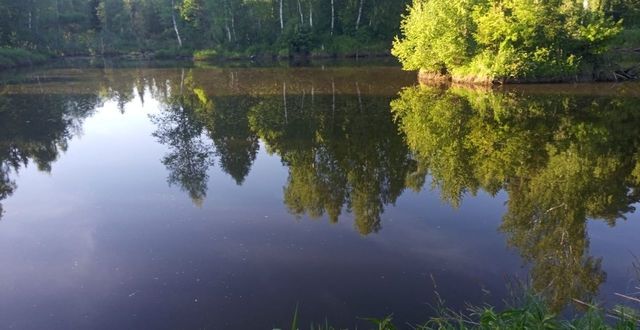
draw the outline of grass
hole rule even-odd
[[[413,327],[421,330],[436,329],[556,329],[560,330],[587,329],[636,329],[640,323],[636,313],[630,308],[624,310],[617,308],[607,311],[594,305],[581,303],[587,310],[571,319],[565,319],[552,312],[542,298],[528,293],[517,305],[508,306],[499,312],[494,306],[469,307],[466,313],[458,313],[447,309],[439,311],[439,315],[422,324]]]
[[[631,330],[640,328],[640,299],[631,296],[616,294],[623,302],[611,309],[605,309],[595,305],[575,300],[576,304],[584,308],[582,312],[570,319],[564,318],[552,312],[542,296],[527,292],[507,305],[504,309],[499,310],[494,306],[487,305],[479,306],[469,306],[465,312],[457,312],[445,307],[437,292],[438,302],[435,308],[435,316],[420,324],[406,324],[399,326],[394,323],[392,315],[381,319],[371,318],[363,319],[371,326],[363,329],[392,330],[404,329],[427,330],[468,330],[503,329],[537,329],[560,330],[595,329],[610,330]],[[307,329],[316,330],[331,330],[344,329],[329,325],[327,321],[323,324],[311,324]],[[290,329],[295,330],[306,329],[299,326],[298,306],[296,306]]]

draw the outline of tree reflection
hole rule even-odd
[[[243,183],[256,157],[261,138],[270,153],[278,154],[290,172],[284,191],[284,202],[292,214],[316,218],[327,214],[331,222],[336,222],[345,209],[353,213],[357,230],[364,235],[378,231],[381,227],[381,217],[385,205],[394,203],[404,189],[407,173],[414,170],[415,164],[387,109],[391,98],[375,96],[363,98],[358,95],[313,94],[312,86],[296,85],[293,95],[286,94],[286,83],[281,84],[283,95],[234,95],[214,96],[197,83],[191,72],[186,72],[166,90],[155,92],[166,106],[161,114],[153,118],[157,128],[155,135],[160,142],[168,146],[169,152],[163,161],[170,173],[168,182],[180,185],[199,204],[206,195],[208,177],[207,172],[216,157],[221,168],[239,184]]]
[[[640,200],[640,114],[636,110],[637,99],[620,97],[571,96],[458,88],[417,87],[405,89],[389,108],[390,98],[372,93],[363,98],[359,84],[350,84],[348,93],[337,93],[332,76],[325,80],[322,92],[310,81],[271,84],[259,93],[232,93],[238,85],[237,76],[232,74],[230,86],[221,94],[206,89],[218,86],[197,81],[192,71],[174,71],[168,76],[147,76],[141,72],[131,79],[107,77],[98,88],[81,95],[64,90],[58,93],[0,95],[0,202],[18,189],[12,178],[23,167],[32,162],[42,171],[50,171],[52,164],[80,129],[82,121],[104,100],[112,99],[123,109],[133,98],[136,90],[141,101],[151,97],[163,103],[160,113],[151,117],[156,126],[154,136],[169,150],[162,160],[168,171],[168,183],[180,186],[198,205],[204,201],[208,188],[208,172],[215,162],[240,186],[245,181],[255,160],[261,140],[269,153],[279,156],[289,173],[283,191],[283,202],[293,216],[325,217],[335,223],[346,213],[352,213],[357,231],[364,235],[380,231],[385,208],[394,203],[406,188],[421,190],[427,182],[440,192],[442,199],[458,207],[466,196],[482,190],[494,195],[503,190],[509,196],[500,230],[506,234],[508,243],[530,263],[534,290],[545,294],[557,310],[573,298],[588,300],[594,296],[607,275],[602,270],[601,259],[590,254],[587,219],[598,219],[613,227]]]
[[[60,153],[66,151],[69,140],[80,131],[82,120],[90,115],[98,102],[97,97],[92,95],[74,95],[22,94],[20,95],[0,95],[0,201],[10,196],[17,187],[11,177],[19,172],[22,167],[28,166],[29,162],[35,163],[39,171],[50,172],[52,163],[57,159]],[[2,207],[0,203],[0,217],[2,217]]]
[[[338,221],[344,207],[353,213],[357,230],[364,235],[378,231],[381,227],[381,217],[385,205],[394,203],[403,190],[405,177],[414,165],[407,148],[388,112],[388,97],[369,96],[365,99],[355,95],[342,95],[337,98],[333,95],[319,95],[311,99],[304,93],[300,95],[286,95],[261,99],[249,114],[251,127],[265,143],[269,152],[278,154],[289,169],[289,177],[284,192],[284,202],[292,213],[299,216],[306,215],[316,219],[326,213],[332,222]]]
[[[208,175],[207,171],[213,164],[213,152],[212,147],[203,134],[204,125],[198,120],[190,107],[189,98],[181,96],[168,105],[161,115],[154,116],[152,120],[158,127],[154,135],[160,143],[165,144],[169,149],[168,154],[164,156],[162,162],[167,168],[169,172],[168,183],[177,184],[188,193],[195,204],[200,205],[206,196]]]
[[[601,219],[612,226],[627,213],[635,210],[632,205],[640,200],[638,173],[638,149],[640,141],[640,115],[635,110],[634,99],[527,94],[451,88],[414,87],[403,90],[399,99],[392,102],[392,109],[418,164],[418,170],[408,177],[408,185],[420,190],[427,174],[440,191],[443,198],[457,207],[466,193],[475,194],[480,188],[494,195],[503,188],[508,194],[509,199],[501,228],[508,240],[532,266],[533,289],[545,293],[553,307],[560,309],[572,298],[587,300],[595,295],[605,276],[601,268],[601,259],[589,256],[589,241],[586,227],[588,219]]]
[[[9,176],[11,169],[7,163],[1,161],[0,166],[0,201],[1,201],[12,195],[12,194],[16,188],[15,182],[10,179]],[[2,217],[4,212],[3,210],[2,203],[0,203],[0,220]]]
[[[164,108],[160,115],[151,116],[158,129],[153,133],[157,140],[168,147],[169,151],[162,161],[169,171],[168,183],[178,185],[187,192],[196,205],[201,205],[208,191],[208,170],[214,163],[214,159],[218,157],[221,168],[233,178],[239,185],[243,183],[257,154],[259,144],[257,136],[250,131],[248,125],[247,113],[252,101],[251,97],[239,96],[210,98],[206,92],[195,83],[191,74],[183,71],[179,85],[156,92],[156,96],[163,101]]]
[[[242,184],[249,173],[252,165],[255,160],[259,147],[259,141],[257,135],[250,131],[247,114],[253,102],[253,98],[246,96],[229,96],[216,98],[214,107],[207,107],[208,111],[203,111],[201,116],[207,128],[209,135],[213,141],[222,170],[227,173],[235,180],[238,185]]]

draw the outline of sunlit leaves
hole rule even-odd
[[[576,74],[582,63],[597,64],[598,56],[607,49],[607,43],[621,31],[621,22],[615,22],[600,10],[584,10],[578,2],[569,0],[542,1],[530,0],[454,0],[450,1],[414,0],[408,15],[402,21],[402,36],[394,41],[393,54],[399,58],[405,69],[451,74],[456,79],[490,81],[513,79],[557,79]]]

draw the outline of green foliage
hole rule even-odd
[[[355,53],[361,45],[358,40],[350,36],[337,36],[337,37],[329,39],[326,46],[326,51],[332,54],[342,54]]]
[[[215,60],[219,58],[220,57],[219,52],[215,49],[205,49],[207,50],[203,50],[195,51],[193,55],[194,60],[199,61],[206,61]]]
[[[408,14],[403,18],[401,30],[404,35],[402,40],[396,37],[394,43],[393,54],[399,58],[405,69],[411,70],[424,69],[434,72],[444,72],[449,69],[457,67],[468,61],[474,48],[472,34],[475,30],[473,26],[474,22],[471,16],[475,1],[470,0],[436,1],[415,0],[411,6]]]
[[[466,312],[456,312],[439,305],[435,315],[423,323],[407,325],[406,329],[427,330],[468,330],[521,329],[571,330],[586,329],[611,330],[634,330],[638,327],[637,307],[625,305],[608,312],[604,309],[589,305],[585,311],[579,312],[571,319],[564,318],[553,312],[542,297],[528,291],[515,297],[515,301],[507,303],[504,309],[489,305],[477,306],[469,306]],[[390,330],[403,329],[395,325],[391,315],[384,318],[363,318],[372,326],[364,329]],[[310,329],[337,329],[327,324],[315,327],[312,323]],[[302,329],[297,325],[298,313],[296,308],[292,330]],[[612,316],[614,321],[607,320],[607,313]]]
[[[640,29],[625,29],[615,39],[613,44],[618,47],[622,47],[628,49],[638,48],[640,45]]]
[[[615,21],[601,10],[584,9],[581,3],[569,0],[540,1],[530,0],[454,0],[450,1],[414,0],[408,14],[403,19],[401,28],[403,36],[394,41],[392,53],[398,57],[406,70],[422,70],[435,73],[449,74],[456,80],[472,80],[488,82],[510,80],[533,80],[565,79],[576,75],[585,64],[595,65],[601,63],[601,56],[608,48],[609,42],[622,30],[622,23]]]
[[[156,51],[152,54],[155,59],[170,59],[187,58],[191,58],[192,56],[192,51],[188,49],[170,48],[166,49],[160,49]]]
[[[504,309],[499,310],[494,306],[470,306],[467,313],[459,313],[444,309],[440,311],[438,316],[432,318],[423,324],[415,326],[415,329],[423,330],[442,329],[454,329],[458,330],[473,329],[483,330],[487,329],[540,329],[559,330],[598,329],[607,330],[611,329],[628,330],[637,329],[638,319],[628,314],[627,316],[621,315],[612,323],[606,319],[606,310],[589,305],[585,311],[579,312],[571,319],[564,319],[552,311],[549,306],[542,297],[531,292],[527,292],[517,297],[516,301],[509,303]]]
[[[12,48],[0,48],[0,69],[16,67],[35,64],[41,63],[46,61],[49,57],[43,54],[36,52],[32,52],[24,49]]]
[[[286,44],[286,48],[288,49],[288,53],[292,55],[305,55],[309,54],[312,47],[314,43],[313,36],[310,30],[306,28],[302,28],[298,29],[290,29],[290,33],[284,34],[281,38],[281,42]]]
[[[378,330],[397,330],[398,328],[393,324],[393,320],[391,315],[381,319],[373,318],[366,318],[365,320],[369,321],[370,322],[374,325],[375,325]]]
[[[32,50],[50,51],[58,55],[121,55],[131,53],[156,53],[156,57],[172,58],[185,56],[171,53],[172,48],[204,50],[195,57],[212,58],[208,50],[214,49],[225,58],[244,57],[248,55],[306,55],[326,47],[331,48],[328,52],[355,53],[369,45],[376,45],[376,52],[383,45],[381,52],[388,50],[392,38],[398,31],[400,15],[408,0],[379,0],[375,1],[343,0],[332,2],[320,0],[253,0],[249,1],[227,0],[50,0],[28,1],[0,0],[0,47],[20,48]],[[357,39],[357,44],[345,44],[350,39]],[[334,43],[333,38],[346,37]],[[5,58],[0,60],[5,65],[9,61]],[[361,22],[356,29],[358,17]]]

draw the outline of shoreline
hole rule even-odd
[[[449,74],[436,73],[423,70],[419,70],[417,74],[418,83],[426,85],[453,84],[477,86],[516,85],[556,84],[584,83],[605,82],[615,82],[634,81],[640,79],[640,65],[637,64],[631,67],[615,70],[603,71],[592,74],[577,74],[573,76],[539,77],[505,78],[499,79],[476,76],[453,76]]]
[[[220,56],[212,58],[197,58],[193,55],[189,56],[159,56],[155,53],[150,53],[134,52],[121,54],[95,55],[86,54],[74,55],[50,56],[37,60],[27,59],[15,63],[0,65],[0,72],[5,72],[11,70],[45,65],[51,63],[64,61],[85,60],[112,60],[135,61],[175,61],[193,63],[230,63],[248,61],[271,61],[275,62],[280,61],[289,61],[295,63],[303,63],[307,61],[316,60],[364,59],[389,58],[393,57],[389,51],[379,52],[358,52],[353,52],[330,54],[326,53],[314,54],[280,55],[271,54],[245,55]]]

